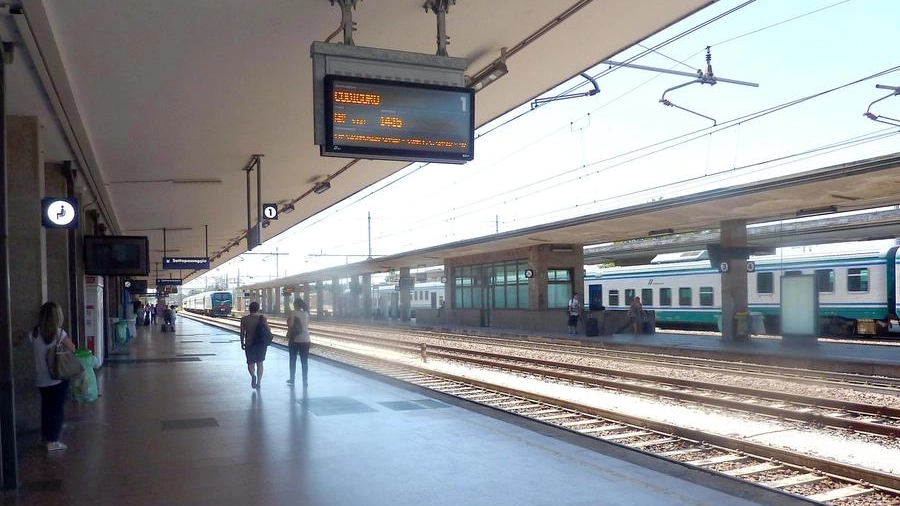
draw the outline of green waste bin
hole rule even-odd
[[[73,398],[79,402],[93,402],[97,400],[98,396],[98,387],[94,368],[96,364],[95,358],[90,350],[84,349],[77,349],[74,354],[76,358],[80,361],[84,369],[84,372],[72,380],[71,387]]]
[[[119,343],[124,343],[127,341],[128,333],[128,321],[121,320],[115,323],[115,334],[116,338]]]

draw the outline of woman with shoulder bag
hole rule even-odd
[[[294,309],[289,316],[287,321],[288,325],[289,354],[290,372],[290,378],[286,381],[290,385],[294,385],[296,370],[296,359],[299,353],[301,363],[303,386],[308,387],[308,359],[311,342],[309,331],[309,316],[307,304],[304,299],[296,298],[293,303]]]
[[[64,408],[70,381],[53,379],[49,369],[47,357],[49,348],[55,349],[59,344],[71,352],[75,352],[75,346],[65,331],[61,327],[63,320],[63,314],[59,305],[54,302],[46,302],[41,307],[38,318],[38,324],[29,336],[33,348],[36,372],[35,381],[41,397],[41,432],[48,452],[65,450],[68,446],[59,441],[64,419]]]

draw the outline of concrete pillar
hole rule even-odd
[[[331,298],[332,314],[335,316],[344,316],[340,306],[341,296],[340,298],[341,293],[340,280],[337,278],[332,278],[331,283],[331,288],[330,292]]]
[[[324,313],[324,281],[320,280],[316,282],[316,313],[317,317],[322,317]]]
[[[735,252],[746,251],[747,243],[746,220],[729,220],[721,222],[720,229],[720,242],[723,254],[722,262],[727,262],[728,266],[727,271],[721,273],[722,333],[724,341],[749,341],[749,326],[747,274],[747,259],[745,255]],[[746,314],[747,324],[740,330],[736,324],[736,317],[738,313]]]
[[[362,293],[362,314],[363,318],[369,319],[373,317],[372,310],[372,300],[371,277],[371,273],[366,273],[362,275],[361,291]]]
[[[45,229],[47,272],[47,300],[54,301],[60,305],[69,324],[64,326],[77,344],[77,337],[81,335],[71,324],[81,319],[74,313],[82,309],[70,305],[69,268],[69,234],[67,229]],[[44,178],[44,195],[52,197],[67,197],[67,179],[62,176],[62,164],[46,164]]]
[[[283,313],[283,308],[285,303],[284,286],[277,286],[272,288],[273,294],[273,308],[272,313],[277,315]]]
[[[13,342],[18,344],[13,351],[13,367],[15,379],[15,420],[17,434],[40,427],[40,404],[34,388],[34,359],[31,347],[24,338],[36,323],[40,306],[48,297],[47,282],[46,235],[42,227],[39,203],[44,194],[44,166],[40,144],[40,124],[36,117],[9,116],[7,120],[7,148],[8,182],[7,204],[9,220],[8,234],[9,240],[9,282],[13,290],[10,300],[10,314]]]
[[[405,322],[409,321],[410,315],[411,293],[411,289],[407,287],[405,288],[401,286],[399,292],[400,314],[400,320]],[[400,279],[402,280],[410,278],[410,267],[402,267],[400,270]]]
[[[548,307],[548,296],[547,261],[549,253],[549,245],[542,245],[529,248],[528,259],[529,268],[533,269],[533,275],[529,282],[529,310],[546,310]]]

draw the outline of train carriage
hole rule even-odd
[[[802,274],[815,275],[818,286],[820,326],[823,335],[873,335],[900,332],[897,316],[897,299],[900,270],[897,260],[899,245],[880,250],[864,249],[842,252],[785,254],[751,257],[756,269],[748,274],[748,304],[750,312],[762,315],[766,333],[780,333],[781,277]],[[655,310],[657,326],[675,328],[716,329],[721,313],[721,275],[706,259],[698,260],[699,254],[659,255],[651,265],[604,268],[593,271],[585,276],[585,293],[590,293],[592,285],[601,291],[604,304],[609,309],[626,309],[636,295],[641,297],[644,308]]]
[[[209,316],[231,316],[233,308],[233,297],[231,293],[226,291],[209,291],[185,297],[182,301],[182,308],[188,311]]]

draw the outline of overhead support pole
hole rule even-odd
[[[259,175],[260,169],[260,159],[263,155],[257,154],[253,154],[243,169],[246,173],[246,189],[247,205],[246,209],[247,215],[247,230],[246,234],[247,240],[247,251],[251,250],[255,247],[260,244],[260,221],[261,205],[259,185],[261,180]],[[257,195],[259,203],[257,217],[257,223],[255,228],[251,226],[252,209],[251,190],[251,183],[250,174],[255,168],[257,171]],[[226,252],[233,246],[237,246],[239,239],[225,249]]]
[[[586,92],[566,94],[551,97],[538,98],[531,102],[531,110],[547,103],[556,101],[595,95],[600,92],[600,90],[596,80],[586,73],[578,74],[583,77],[592,84],[593,88]]]
[[[164,227],[162,228],[163,238],[163,257],[167,256],[167,244],[166,239],[167,241],[166,234],[166,228]]]
[[[426,0],[424,7],[426,12],[430,9],[435,13],[437,25],[437,50],[436,55],[443,56],[449,56],[447,48],[450,42],[449,37],[446,32],[446,15],[449,11],[449,5],[456,5],[456,0]]]
[[[891,97],[900,95],[900,86],[890,86],[877,84],[875,89],[883,89],[892,90],[891,93],[870,103],[864,115],[865,116],[874,121],[883,123],[894,126],[900,126],[900,119],[893,118],[874,114],[871,111],[872,106],[877,103]]]
[[[326,43],[328,41],[340,32],[343,31],[343,45],[355,46],[352,35],[356,25],[352,19],[352,9],[354,9],[359,0],[331,0],[331,5],[334,5],[336,2],[340,5],[342,16],[341,26],[326,39]]]
[[[208,231],[208,224],[204,224],[205,234],[205,255],[208,260],[209,258],[209,252]]]

